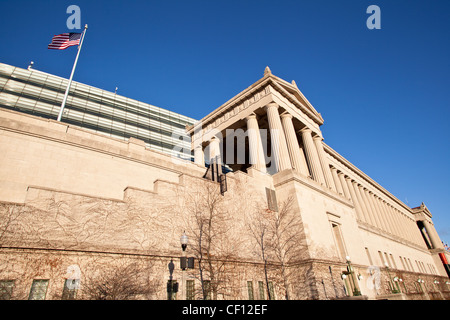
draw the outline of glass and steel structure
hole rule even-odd
[[[62,122],[71,124],[113,137],[126,140],[131,137],[145,141],[148,148],[178,157],[192,159],[190,152],[190,138],[185,131],[185,126],[194,124],[196,120],[152,105],[118,95],[114,93],[73,81],[70,90],[62,118]],[[60,109],[68,81],[67,79],[29,68],[24,69],[0,63],[0,107],[56,120]]]

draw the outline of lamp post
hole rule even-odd
[[[181,235],[180,241],[182,248],[182,249],[184,253],[187,247],[188,241],[188,237],[185,232],[184,230],[182,237]]]
[[[391,288],[391,292],[395,294],[400,292],[399,291],[398,289],[395,289],[393,279],[392,279],[390,274],[389,271],[389,267],[388,263],[385,263],[385,267],[386,267],[389,278],[389,280]],[[394,281],[396,281],[395,279]]]
[[[174,268],[173,259],[172,258],[169,264],[168,263],[169,274],[170,272],[169,281],[167,285],[168,300],[173,300],[173,292],[177,292],[177,286],[174,286],[173,279],[173,274]]]
[[[185,293],[186,295],[186,290],[184,287],[185,285],[184,272],[186,268],[186,251],[188,243],[188,237],[184,231],[180,239],[180,241],[182,249],[182,254],[180,262],[181,267],[182,271],[182,282],[181,286],[182,294],[182,300],[186,300]]]
[[[361,293],[358,286],[356,281],[355,278],[352,265],[351,264],[350,256],[346,256],[347,266],[347,273],[350,277],[350,281],[352,282],[353,286],[353,295],[356,296],[360,296],[361,294]]]

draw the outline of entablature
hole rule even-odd
[[[186,128],[187,133],[193,137],[193,144],[197,144],[196,140],[208,141],[213,136],[222,131],[228,128],[234,128],[236,123],[240,122],[252,113],[258,114],[258,110],[263,108],[270,103],[274,102],[278,104],[282,110],[292,114],[295,119],[304,126],[308,127],[317,135],[322,136],[319,128],[324,122],[322,116],[313,107],[296,86],[295,82],[291,83],[274,76],[267,67],[263,78],[262,78],[193,125]]]

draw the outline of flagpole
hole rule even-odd
[[[81,38],[76,57],[73,67],[65,93],[61,106],[57,120],[57,121],[61,121],[62,116],[65,106],[72,81],[72,80],[75,70],[79,56],[83,42],[86,31],[88,27],[87,23],[86,25]]]

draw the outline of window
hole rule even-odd
[[[253,283],[252,281],[247,281],[248,296],[249,300],[254,300],[254,296]]]
[[[268,283],[270,296],[270,300],[275,300],[275,296],[273,284],[270,280]]]
[[[273,189],[266,188],[266,193],[268,205],[268,209],[272,211],[278,212],[278,208],[276,196],[275,190],[271,190]]]
[[[414,271],[414,269],[410,259],[408,257],[407,261],[409,262],[409,267],[410,265],[411,271],[415,272]]]
[[[64,285],[62,296],[62,300],[72,300],[76,299],[77,291],[79,287],[79,284],[80,280],[78,279],[66,279]]]
[[[373,265],[373,262],[369,251],[367,247],[365,247],[366,254],[368,258],[370,266],[371,265]]]
[[[261,300],[265,300],[264,288],[264,284],[263,281],[258,281],[259,291],[259,299]]]
[[[32,286],[30,292],[28,300],[45,300],[45,298],[48,286],[49,280],[43,280],[39,279],[37,280],[33,280]]]
[[[339,254],[342,259],[345,259],[346,255],[346,252],[342,236],[340,229],[340,225],[336,223],[332,223],[332,229],[337,250]]]
[[[186,300],[193,300],[195,299],[195,295],[194,280],[186,280]]]
[[[14,286],[14,280],[0,280],[0,300],[10,300]]]
[[[401,262],[403,266],[404,271],[405,270],[408,270],[407,266],[404,261],[402,257],[400,255],[399,257]]]
[[[388,256],[386,252],[384,252],[384,254],[386,259],[387,265],[388,263],[389,268],[392,268],[391,263]]]
[[[382,254],[381,251],[378,251],[379,256],[380,258],[381,266],[385,267],[383,266],[385,266],[385,262]]]
[[[394,268],[397,269],[397,266],[395,262],[394,258],[392,254],[390,254],[390,255],[393,265]]]
[[[418,268],[419,272],[422,272],[421,267],[418,261],[416,259],[415,261]]]

